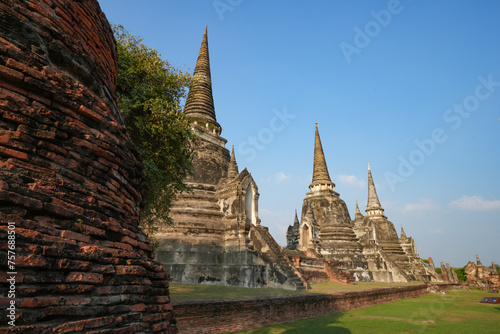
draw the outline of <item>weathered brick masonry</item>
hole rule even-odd
[[[0,333],[7,332],[6,272],[14,270],[7,269],[7,222],[16,222],[16,322],[12,332],[46,333],[59,332],[92,332],[105,333],[176,332],[169,296],[167,271],[153,259],[153,250],[138,226],[139,213],[144,193],[143,181],[145,176],[140,158],[126,132],[118,110],[114,93],[117,73],[116,47],[108,21],[95,0],[76,1],[66,0],[0,0],[0,227],[1,249],[0,256],[2,289]]]
[[[428,285],[415,285],[331,294],[307,294],[270,297],[260,297],[243,299],[225,300],[187,301],[174,302],[175,315],[179,322],[179,333],[187,333],[191,334],[202,333],[215,333],[228,332],[289,322],[369,306],[429,294]],[[446,290],[454,287],[454,284],[439,284],[440,288]]]

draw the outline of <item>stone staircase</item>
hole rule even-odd
[[[342,268],[339,268],[337,263],[336,262],[336,261],[329,260],[325,260],[324,269],[327,274],[332,281],[338,282],[346,284],[354,284],[356,280],[354,276],[346,269]]]
[[[272,237],[266,227],[258,225],[255,225],[254,227],[269,248],[269,250],[267,253],[273,262],[284,270],[288,277],[290,282],[296,287],[296,290],[307,290],[308,286],[307,282],[299,271],[295,267],[289,259],[284,253],[281,248]]]
[[[215,194],[215,190],[209,189],[195,189],[190,192],[185,192],[177,195],[175,203],[171,210],[171,216],[174,222],[180,224],[184,223],[199,224],[207,224],[220,225],[220,220],[224,215],[221,211]]]
[[[388,265],[392,267],[392,271],[397,270],[399,271],[398,275],[400,275],[405,278],[407,282],[411,282],[415,280],[415,278],[407,274],[407,270],[411,269],[406,262],[397,262],[393,260],[394,255],[386,254],[385,249],[383,250],[379,250],[379,252],[383,259]]]

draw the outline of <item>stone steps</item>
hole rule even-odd
[[[189,200],[182,199],[184,200],[177,201],[173,209],[177,209],[178,210],[186,208],[198,208],[202,209],[220,211],[220,207],[217,202],[218,201],[207,201],[203,200],[187,199]]]
[[[201,225],[206,224],[216,226],[223,226],[220,217],[217,215],[211,215],[203,214],[197,215],[178,213],[171,213],[171,217],[174,222],[174,226],[176,224],[184,225],[185,224]],[[225,230],[225,225],[224,228]]]
[[[214,210],[207,209],[193,208],[172,208],[171,213],[172,211],[172,217],[175,222],[175,218],[181,216],[185,216],[201,218],[215,218],[220,219],[225,216],[222,212]]]
[[[260,226],[256,226],[266,243],[271,249],[280,262],[279,264],[284,268],[288,275],[290,282],[294,284],[297,290],[307,290],[307,283],[304,279],[299,276],[301,274],[296,272],[297,270],[293,265],[288,258],[284,253],[281,248],[271,236],[266,228]]]
[[[204,200],[208,201],[217,202],[217,199],[214,192],[204,192],[194,191],[193,193],[189,193],[185,192],[176,196],[176,199],[180,201],[193,200]]]

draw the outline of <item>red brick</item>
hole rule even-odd
[[[154,298],[155,302],[158,303],[168,303],[169,301],[169,297],[167,296],[158,296]]]
[[[10,57],[7,61],[6,65],[11,68],[24,73],[30,76],[34,77],[38,79],[43,80],[44,78],[43,74],[37,69],[33,67],[30,67],[23,63],[21,63],[11,58]]]
[[[36,141],[35,139],[21,132],[17,131],[4,130],[0,130],[0,137],[5,138],[10,138],[22,141],[30,144],[34,144]]]
[[[111,316],[105,316],[107,317],[96,318],[94,319],[82,320],[71,322],[66,323],[58,326],[53,329],[54,332],[70,332],[83,331],[84,329],[88,329],[106,326],[113,324],[115,321],[115,317]]]
[[[0,155],[6,157],[11,157],[26,161],[28,161],[28,156],[26,153],[18,151],[1,146],[0,147]]]
[[[0,199],[4,201],[10,202],[23,206],[23,207],[37,210],[42,208],[44,204],[40,200],[20,195],[17,193],[9,191],[4,191],[0,192]]]
[[[102,229],[87,225],[83,224],[82,227],[84,231],[84,233],[91,235],[99,236],[103,236],[105,235],[105,231]]]
[[[59,259],[54,262],[54,269],[62,269],[79,270],[83,270],[85,271],[89,269],[92,265],[92,263],[88,261],[84,261],[67,259]]]
[[[18,305],[19,307],[28,308],[35,308],[51,306],[58,305],[58,299],[55,297],[38,297],[36,298],[24,298],[20,300]]]
[[[130,307],[130,311],[133,312],[143,312],[145,309],[145,305],[143,304],[134,304],[136,305],[131,305]]]
[[[16,83],[14,84],[6,81],[0,80],[0,87],[6,88],[3,90],[11,91],[19,94],[25,96],[27,96],[28,92],[26,89],[22,88],[19,85],[22,83]],[[21,99],[17,98],[15,99],[21,101]],[[10,94],[8,95],[12,96],[14,95]]]
[[[66,156],[68,152],[67,150],[62,147],[51,143],[47,141],[43,141],[41,140],[36,143],[37,147],[52,151],[62,156]]]
[[[28,255],[17,254],[16,259],[16,267],[21,268],[42,268],[47,269],[51,267],[51,264],[44,257],[32,254]]]
[[[126,236],[121,239],[121,242],[130,244],[131,245],[135,247],[138,247],[139,242],[127,236]]]
[[[79,306],[91,304],[91,298],[87,297],[77,297],[69,296],[65,296],[63,297],[59,297],[58,300],[60,305],[77,305]]]
[[[87,235],[71,231],[64,230],[62,231],[61,232],[61,237],[63,238],[80,241],[87,243],[89,243],[91,242],[91,238]]]
[[[162,322],[157,324],[156,324],[151,327],[151,329],[153,332],[157,332],[163,330],[165,330],[169,325],[169,323],[167,322]]]
[[[97,288],[97,292],[99,295],[116,294],[122,294],[124,290],[124,287],[120,286],[100,286]]]
[[[141,276],[145,276],[147,273],[146,269],[140,266],[124,266],[120,265],[115,267],[116,273],[118,275],[130,275]]]
[[[34,93],[30,91],[29,93],[28,91],[28,98],[33,99],[42,103],[47,106],[50,106],[51,104],[51,100],[42,96],[39,94]]]
[[[60,207],[70,211],[75,214],[79,215],[83,215],[84,211],[84,209],[80,207],[73,204],[71,204],[56,198],[53,198],[51,203],[52,205]]]
[[[73,23],[73,19],[71,18],[71,14],[65,11],[58,6],[56,6],[54,10],[55,10],[56,15],[57,15],[63,19],[67,22],[71,24]],[[67,31],[70,32],[72,31]]]
[[[4,120],[12,121],[13,122],[22,124],[35,126],[36,124],[33,120],[18,113],[8,112],[10,111],[4,111],[2,116]]]
[[[30,170],[37,173],[46,174],[43,176],[47,177],[51,177],[55,176],[55,171],[51,169],[45,168],[34,164],[32,163],[36,163],[36,159],[31,159],[31,163],[27,163],[16,159],[9,159],[8,161],[13,165],[19,168]]]
[[[76,282],[82,282],[92,284],[99,284],[103,282],[103,275],[101,274],[96,273],[74,272],[70,272],[66,277],[65,282],[69,283]]]
[[[56,134],[55,128],[53,128],[49,131],[36,129],[31,128],[25,125],[21,125],[18,127],[18,131],[19,131],[32,136],[33,137],[41,138],[46,139],[54,139]]]
[[[19,72],[7,67],[0,65],[0,79],[4,78],[10,81],[18,82],[22,82],[22,81],[24,77],[23,73]]]
[[[102,120],[102,116],[100,115],[88,108],[83,105],[80,105],[79,109],[78,107],[78,112],[82,115],[86,117],[90,118],[96,122],[100,122]]]
[[[113,247],[126,250],[133,250],[133,247],[131,245],[118,242],[114,242],[116,243],[113,243]]]

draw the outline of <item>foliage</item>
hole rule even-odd
[[[456,272],[458,280],[462,281],[466,281],[465,268],[467,267],[465,266],[461,268],[454,268],[452,269]]]
[[[422,260],[424,263],[429,264],[429,260],[427,259],[422,259]]]
[[[440,274],[442,273],[441,268],[435,268],[437,273]]]
[[[141,226],[155,243],[154,234],[158,229],[158,225],[165,224],[171,224],[170,211],[176,193],[187,189],[183,179],[192,174],[192,156],[191,143],[195,138],[189,127],[189,122],[182,111],[180,102],[186,95],[186,91],[191,81],[191,76],[175,68],[166,61],[161,59],[161,55],[157,51],[142,44],[142,39],[132,36],[121,26],[114,26],[113,30],[117,44],[118,56],[118,75],[116,92],[127,129],[132,139],[142,156],[147,176],[147,182],[148,190],[145,199],[144,208],[141,213]]]

